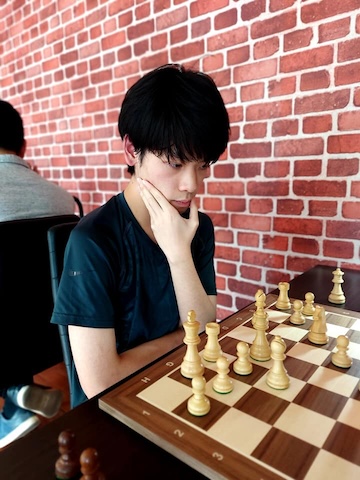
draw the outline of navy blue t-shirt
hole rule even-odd
[[[179,314],[169,266],[166,258],[160,247],[151,240],[138,223],[127,204],[122,192],[100,207],[83,217],[71,233],[65,253],[63,274],[61,278],[51,322],[57,324],[104,328],[114,328],[119,353],[144,342],[160,337],[177,329],[179,325]],[[199,211],[199,226],[192,243],[192,253],[196,269],[203,286],[208,295],[216,295],[215,271],[213,262],[214,250],[214,230],[210,217]],[[77,405],[86,399],[74,372],[73,388]]]

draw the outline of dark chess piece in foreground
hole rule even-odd
[[[82,475],[79,480],[106,480],[105,476],[100,470],[100,466],[98,453],[96,449],[89,447],[82,452],[80,456],[81,471]]]
[[[75,435],[73,431],[69,430],[64,430],[59,434],[58,439],[58,444],[60,456],[57,460],[55,464],[55,476],[57,480],[74,480],[79,478],[80,474],[80,464],[78,454],[75,447]]]

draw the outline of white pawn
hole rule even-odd
[[[217,359],[222,355],[222,351],[218,340],[218,336],[220,332],[220,327],[218,323],[214,322],[210,322],[206,324],[207,342],[204,349],[203,354],[203,358],[207,361],[212,362],[216,362]]]
[[[291,285],[287,282],[280,282],[278,285],[279,291],[279,295],[275,305],[277,309],[283,310],[287,310],[291,308],[291,305],[288,293],[290,286]]]
[[[289,375],[288,375],[283,363],[286,357],[285,353],[286,347],[285,341],[278,335],[274,337],[271,343],[271,357],[273,360],[273,365],[267,374],[266,381],[268,385],[272,388],[277,389],[285,389],[289,387],[290,381]]]
[[[195,416],[202,416],[207,414],[210,410],[210,401],[205,395],[206,382],[204,376],[195,376],[192,380],[192,385],[193,395],[188,399],[187,406],[189,413]]]
[[[303,302],[300,300],[294,300],[293,305],[294,311],[292,315],[290,317],[290,322],[293,324],[297,325],[301,325],[305,323],[305,318],[302,312],[303,306]]]
[[[220,356],[217,360],[216,365],[217,363],[217,371],[218,373],[213,382],[213,390],[219,393],[223,394],[230,393],[233,389],[233,383],[228,374],[230,372],[228,359],[224,356]]]
[[[307,316],[312,316],[314,313],[315,312],[314,301],[315,296],[314,295],[312,292],[307,292],[305,295],[305,303],[303,307],[302,313]]]
[[[347,353],[348,348],[349,344],[349,338],[345,335],[339,335],[337,338],[337,352],[334,352],[332,356],[332,363],[337,366],[341,368],[349,368],[352,364],[352,359]]]
[[[249,358],[249,350],[250,352],[249,346],[246,342],[240,341],[237,345],[237,354],[238,358],[233,365],[233,371],[240,375],[249,375],[253,370],[253,365]]]

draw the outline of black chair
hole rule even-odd
[[[53,298],[54,302],[56,298],[61,276],[63,269],[63,262],[66,245],[71,232],[78,222],[70,222],[68,223],[54,226],[48,230],[48,246],[50,262],[51,277]],[[74,404],[73,396],[71,386],[71,380],[76,373],[74,367],[68,332],[68,327],[63,325],[58,325],[58,334],[60,339],[64,362],[66,369],[69,387],[70,397],[70,408],[73,408]]]
[[[1,323],[0,336],[0,385],[16,385],[23,377],[25,372],[32,376],[62,361],[62,351],[57,329],[55,325],[49,324],[53,308],[53,299],[47,237],[47,233],[50,227],[59,224],[80,221],[76,214],[0,222],[0,319]]]

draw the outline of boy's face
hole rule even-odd
[[[147,180],[158,189],[171,204],[181,213],[185,212],[189,207],[191,201],[196,195],[205,178],[209,177],[210,173],[210,167],[206,166],[201,161],[197,161],[182,163],[176,159],[168,161],[165,156],[159,157],[147,151],[142,161],[137,163],[135,167],[135,175]]]

